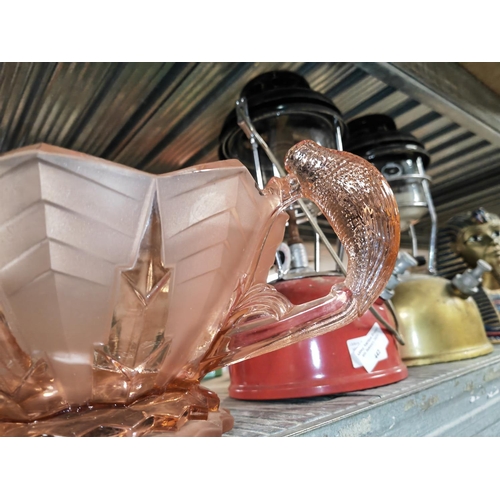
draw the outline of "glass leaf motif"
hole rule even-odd
[[[65,402],[46,361],[42,359],[34,361],[20,348],[13,335],[2,311],[0,309],[0,414],[4,420],[11,420],[20,422],[53,414],[65,408]]]
[[[153,389],[157,371],[169,348],[169,343],[165,339],[165,326],[167,321],[170,284],[173,270],[164,267],[161,257],[162,243],[162,234],[157,202],[155,197],[152,207],[148,223],[141,241],[138,256],[133,267],[121,273],[119,293],[119,297],[113,313],[112,324],[108,344],[95,347],[94,355],[92,403],[130,403]]]

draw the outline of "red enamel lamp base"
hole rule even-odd
[[[234,364],[229,367],[230,380],[229,395],[237,399],[261,400],[284,399],[336,394],[372,388],[397,382],[404,379],[408,376],[406,365],[402,362],[395,338],[379,323],[389,342],[386,348],[387,358],[379,361],[370,373],[362,366],[355,368],[348,348],[347,340],[365,336],[377,321],[374,315],[369,311],[347,326],[314,338],[304,340],[284,348]],[[313,276],[279,282],[273,285],[294,304],[300,304],[326,295],[334,284],[342,280],[340,276]],[[394,326],[394,320],[386,305],[379,299],[374,305],[375,310],[390,324]]]

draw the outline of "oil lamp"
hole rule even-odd
[[[395,317],[380,298],[367,312],[344,328],[329,332],[313,339],[308,339],[282,349],[277,353],[269,353],[229,366],[230,380],[229,395],[238,399],[262,400],[306,397],[360,390],[393,383],[406,378],[407,370],[399,355]],[[279,71],[258,76],[244,87],[235,109],[227,118],[221,133],[219,153],[221,159],[237,158],[252,172],[259,186],[273,177],[283,175],[280,164],[287,150],[295,144],[306,139],[312,139],[326,148],[341,150],[345,126],[339,111],[328,97],[312,90],[304,78],[291,72]],[[336,252],[318,225],[316,217],[319,212],[315,206],[303,198],[289,209],[288,234],[287,245],[290,253],[289,266],[277,279],[276,274],[270,275],[269,282],[295,305],[318,298],[342,279],[344,267],[339,254],[342,250],[341,245]],[[370,335],[380,343],[382,355],[374,366],[358,363],[353,353],[356,345]],[[311,223],[315,232],[314,270],[310,267],[305,245],[300,235],[300,224]],[[324,243],[338,267],[337,271],[319,273],[319,242]]]
[[[382,296],[391,298],[405,343],[400,350],[404,361],[408,366],[429,364],[475,357],[492,352],[492,347],[486,335],[480,312],[472,297],[478,290],[482,275],[488,268],[488,264],[481,261],[475,269],[463,274],[451,273],[447,279],[436,275],[437,218],[430,190],[430,179],[425,170],[430,162],[430,155],[416,138],[398,130],[393,119],[389,116],[377,114],[360,117],[348,123],[349,140],[346,144],[347,150],[365,158],[376,166],[388,181],[393,191],[400,210],[402,230],[408,230],[411,236],[413,257],[417,257],[418,248],[414,227],[427,212],[431,220],[431,233],[426,273],[413,273],[408,270],[418,264],[416,258],[411,265],[411,256],[405,252],[400,251],[392,278]]]
[[[309,139],[324,147],[342,150],[342,137],[345,131],[345,125],[339,111],[329,98],[311,89],[306,79],[297,73],[286,71],[272,71],[260,75],[247,83],[241,92],[240,99],[246,100],[252,123],[256,130],[278,159],[282,162],[289,148],[304,139]],[[280,176],[280,172],[254,138],[247,139],[246,133],[238,125],[238,107],[227,116],[221,132],[219,154],[221,158],[237,158],[252,172],[258,183],[266,184],[272,176]]]

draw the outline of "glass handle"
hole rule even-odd
[[[232,316],[239,319],[228,323],[218,352],[223,365],[247,359],[344,326],[365,313],[382,292],[388,282],[396,262],[400,240],[400,224],[397,203],[388,183],[379,171],[367,161],[351,153],[324,148],[312,141],[302,141],[289,150],[285,163],[288,174],[285,178],[272,178],[264,191],[275,194],[279,189],[281,201],[280,210],[285,210],[292,202],[301,197],[308,198],[318,206],[340,240],[348,256],[348,264],[345,280],[332,288],[330,293],[324,297],[298,306],[293,305],[270,285],[254,285],[236,307]],[[272,314],[260,314],[265,310],[273,310]]]

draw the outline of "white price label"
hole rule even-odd
[[[363,367],[370,373],[373,371],[378,362],[387,358],[388,357],[386,348],[389,342],[378,323],[374,323],[374,324],[366,336],[348,340],[347,343],[354,369],[355,368]]]

